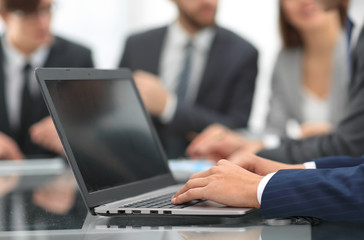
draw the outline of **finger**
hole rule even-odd
[[[213,150],[215,150],[221,139],[220,139],[216,137],[215,138],[209,137],[210,138],[205,138],[205,140],[193,146],[192,145],[190,149],[187,149],[188,153],[189,153],[192,155],[201,157],[205,157],[210,154],[212,154]]]
[[[211,153],[207,153],[204,157],[205,158],[208,160],[214,161],[216,162],[223,158],[224,157],[219,154],[215,152],[209,152]]]
[[[181,187],[181,189],[176,192],[172,198],[174,198],[182,194],[191,189],[202,187],[206,186],[209,182],[207,178],[194,178],[196,179],[191,179],[188,181],[187,181],[185,185]]]
[[[215,160],[218,160],[222,157],[218,153],[221,146],[221,139],[213,139],[213,140],[206,142],[200,145],[200,146],[196,151],[195,153],[199,155],[208,159]],[[216,158],[217,156],[217,159]]]
[[[190,179],[194,179],[207,177],[211,175],[211,172],[212,174],[211,167],[210,169],[196,173],[192,175],[191,175]]]
[[[187,191],[173,198],[172,201],[173,204],[180,204],[194,200],[199,199],[203,199],[205,188],[201,187],[200,188],[196,188],[190,189]]]
[[[193,154],[200,146],[202,144],[206,142],[210,141],[214,139],[218,136],[222,135],[223,131],[223,129],[221,126],[217,125],[212,125],[214,126],[209,127],[197,136],[195,138],[189,146],[186,152],[189,153]]]

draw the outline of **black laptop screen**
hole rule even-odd
[[[45,81],[67,140],[89,193],[138,181],[168,173],[168,170],[146,117],[131,80],[118,80],[75,80],[59,81],[53,80]]]

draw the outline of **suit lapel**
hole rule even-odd
[[[149,48],[150,51],[148,55],[149,57],[145,58],[146,62],[145,67],[150,66],[150,69],[147,69],[148,71],[157,75],[160,75],[160,68],[161,56],[164,44],[166,40],[167,31],[167,27],[163,28],[161,28],[157,35],[156,33],[155,39],[151,40],[152,42],[153,47]]]
[[[1,38],[0,41],[0,131],[1,131],[7,134],[10,134],[10,127],[7,110],[5,95],[5,82],[4,63],[5,59],[1,41]]]
[[[360,64],[359,61],[360,58],[359,53],[361,53],[364,48],[364,27],[363,27],[360,34],[359,39],[358,38],[357,44],[354,49],[352,53],[352,71],[350,72],[354,73],[359,71],[361,70],[357,68],[359,67],[358,65]],[[352,76],[351,86],[357,84],[353,81],[355,80]],[[353,75],[354,77],[354,74]]]
[[[219,55],[221,48],[221,32],[219,27],[216,27],[216,34],[211,46],[204,73],[202,77],[202,81],[201,81],[196,100],[196,102],[199,102],[206,97],[203,95],[209,92],[208,88],[211,87],[211,79],[220,79],[215,75],[219,73],[215,71],[214,70],[218,68],[220,64],[219,59],[220,61]]]
[[[54,37],[54,41],[50,49],[47,57],[43,65],[43,67],[53,67],[57,66],[57,57],[54,56],[62,56],[61,54],[57,54],[58,48],[58,41],[57,37]],[[59,60],[58,61],[59,63]]]

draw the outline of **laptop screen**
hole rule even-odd
[[[53,102],[66,137],[83,178],[87,189],[89,193],[126,184],[132,183],[170,172],[159,149],[158,143],[152,132],[145,114],[134,88],[130,80],[120,79],[117,80],[69,80],[65,81],[47,80],[45,82]]]

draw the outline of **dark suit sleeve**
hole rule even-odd
[[[249,119],[254,94],[256,77],[257,75],[257,66],[258,54],[256,50],[251,47],[246,51],[244,56],[237,60],[232,60],[235,58],[230,58],[231,62],[236,61],[235,69],[226,69],[220,66],[218,71],[226,71],[229,77],[218,79],[209,78],[210,84],[224,86],[218,81],[230,81],[229,89],[225,89],[225,92],[220,89],[218,94],[225,94],[225,96],[211,96],[214,94],[208,91],[204,92],[200,92],[200,96],[204,94],[209,96],[204,98],[212,101],[216,98],[223,97],[224,106],[220,108],[209,107],[207,102],[202,104],[197,99],[196,103],[192,104],[186,101],[178,101],[176,112],[172,120],[166,127],[178,132],[182,132],[192,131],[199,132],[212,123],[220,123],[231,128],[235,128],[246,127]]]
[[[346,115],[340,123],[335,131],[331,134],[318,137],[314,137],[299,141],[285,139],[279,148],[271,150],[266,150],[258,153],[259,156],[282,162],[291,163],[301,163],[309,161],[313,159],[328,156],[339,156],[346,155],[358,157],[364,154],[364,125],[363,127],[364,120],[364,31],[362,31],[358,44],[353,54],[353,75],[351,80],[350,97]]]
[[[60,37],[56,37],[53,46],[52,46],[47,60],[43,67],[63,67],[84,68],[90,68],[94,67],[91,50],[83,46],[73,42],[64,39]]]
[[[318,218],[329,221],[342,221],[359,222],[364,223],[364,164],[356,167],[331,169],[307,170],[281,170],[274,175],[267,184],[262,197],[261,211],[265,218],[276,218],[292,216],[309,216]]]
[[[167,27],[161,27],[163,28],[153,29],[149,31],[132,35],[128,37],[126,41],[123,54],[119,63],[119,67],[128,68],[133,71],[137,70],[141,70],[149,72],[156,75],[159,75],[159,67],[160,57],[165,36],[167,31]]]
[[[364,158],[362,157],[358,158],[354,158],[347,156],[334,156],[332,157],[328,157],[317,159],[314,160],[315,163],[317,168],[319,169],[328,168],[337,168],[350,167],[354,167],[359,165],[364,164]]]

